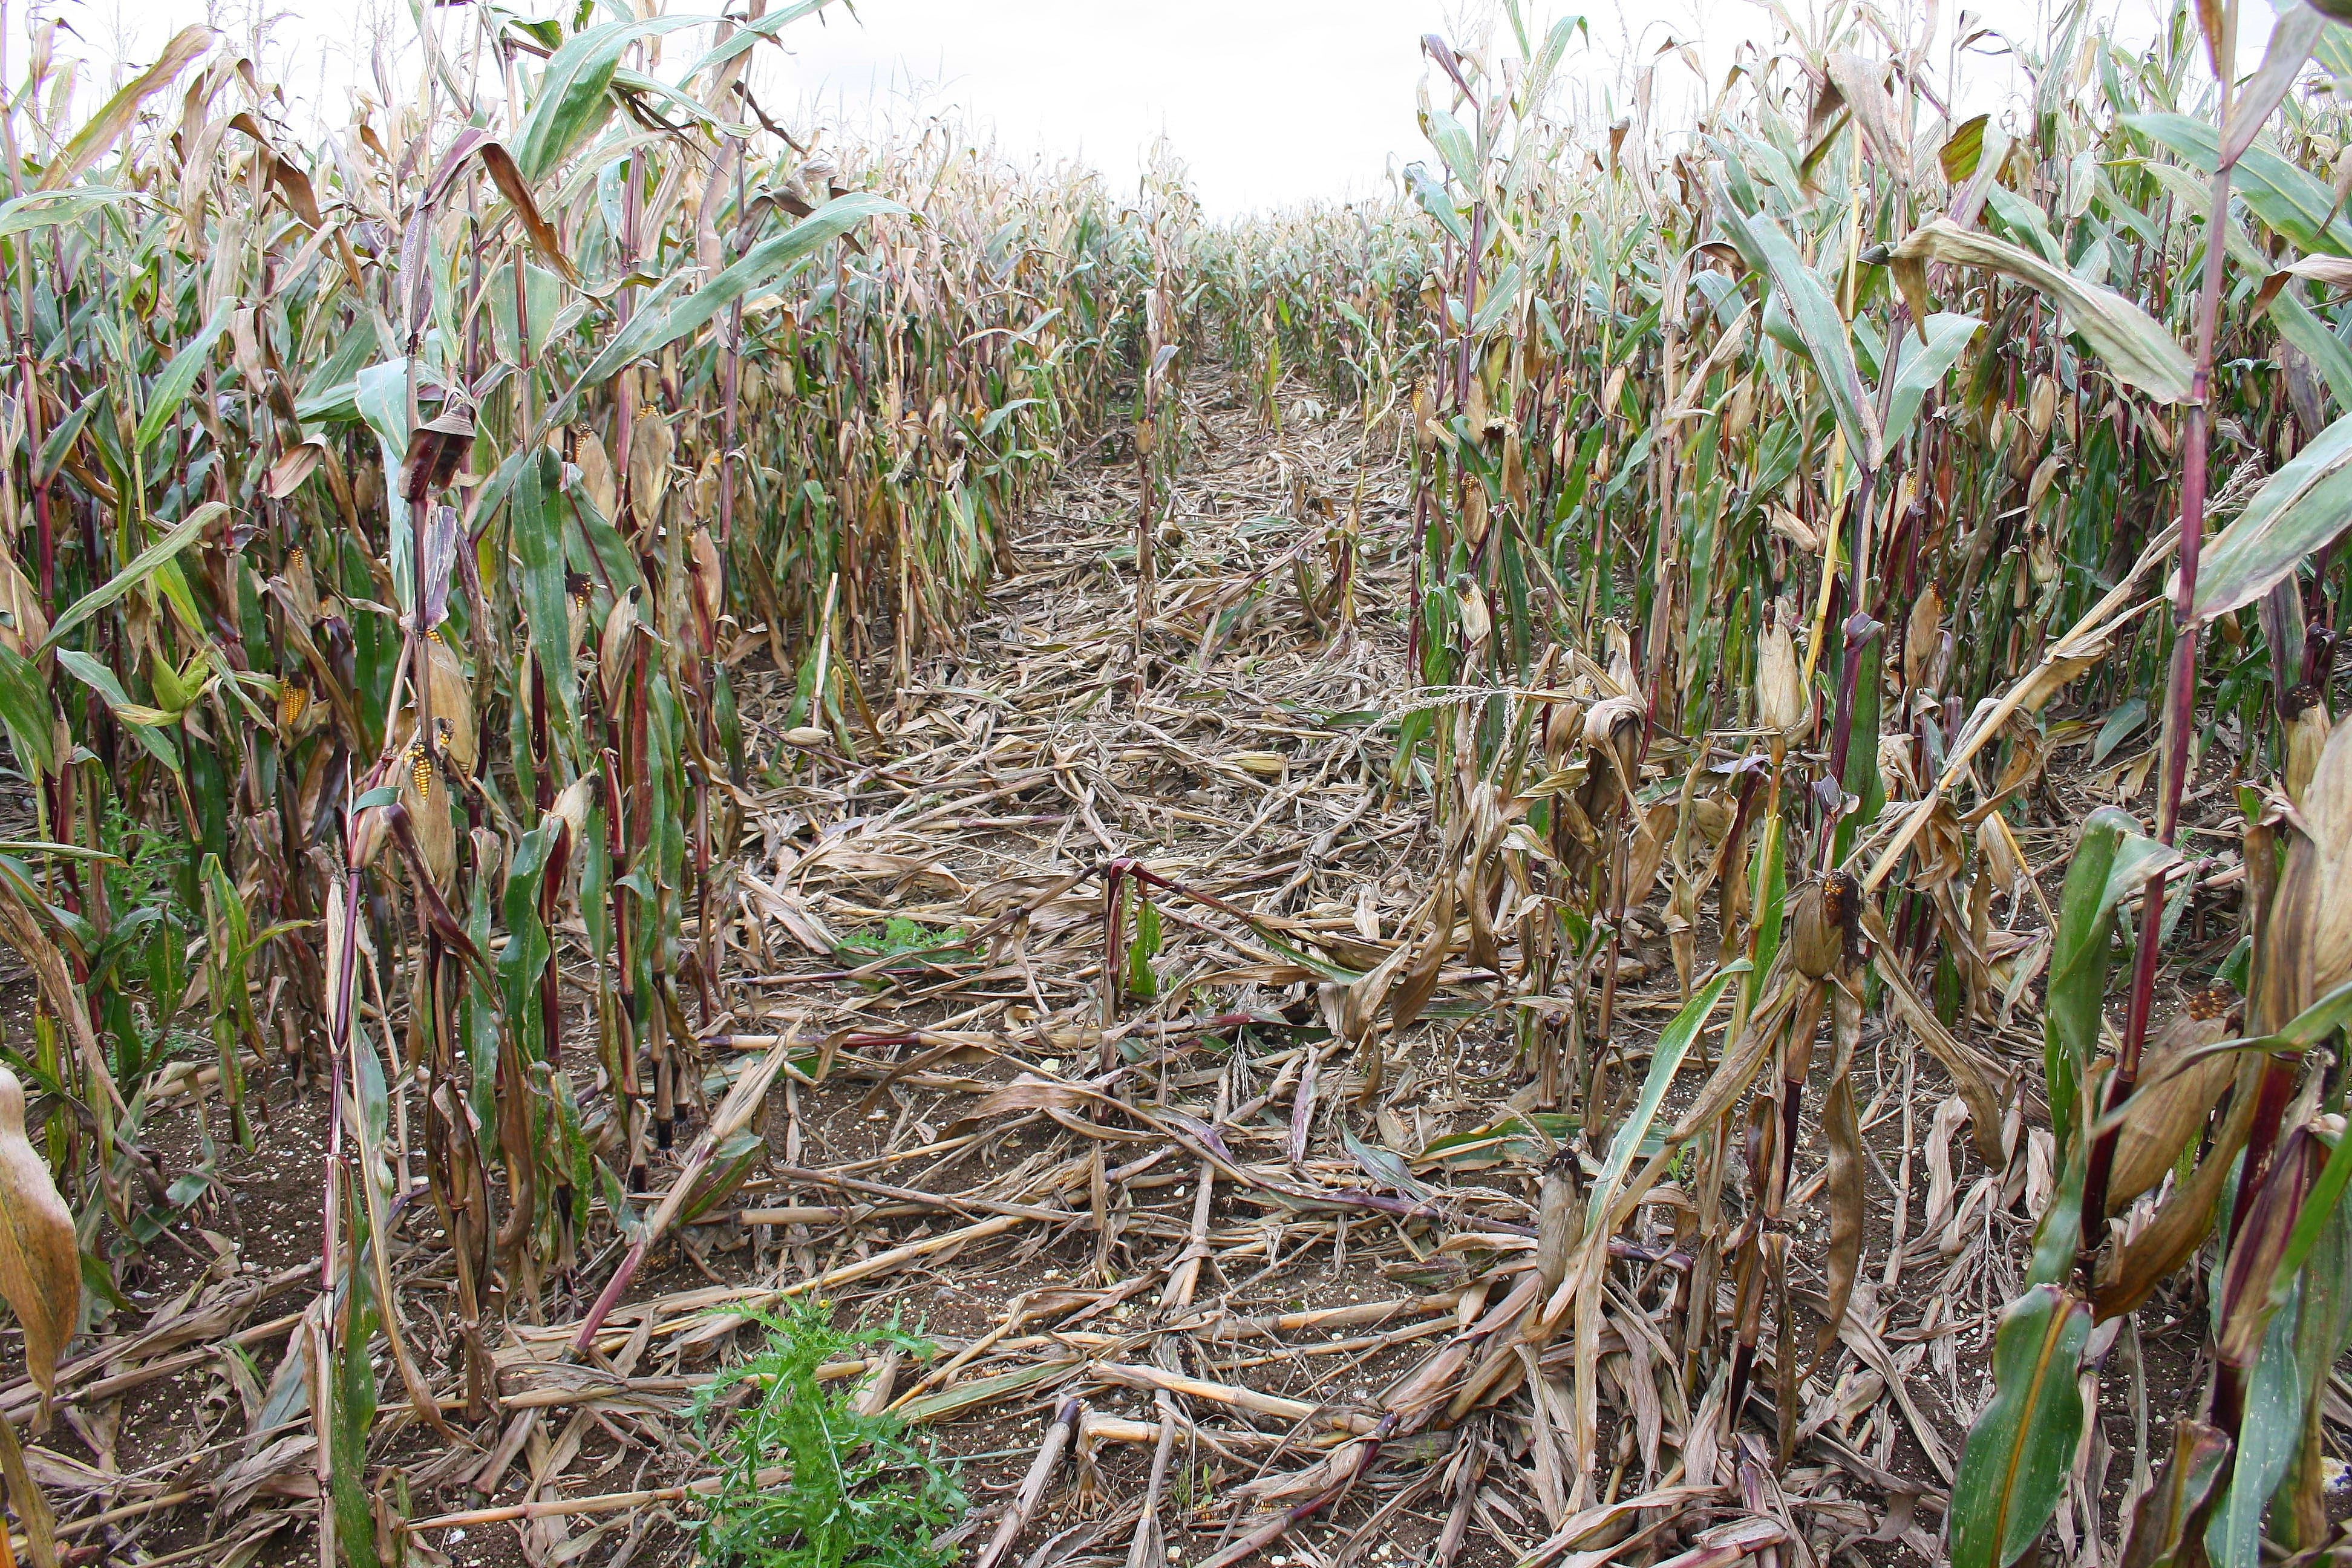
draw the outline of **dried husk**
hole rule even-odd
[[[1838,870],[1804,886],[1795,899],[1789,921],[1789,950],[1792,963],[1805,977],[1818,980],[1850,963],[1852,935],[1860,890],[1852,874]]]
[[[1832,1005],[1837,1054],[1821,1121],[1828,1152],[1823,1194],[1830,1207],[1830,1228],[1825,1259],[1826,1309],[1813,1350],[1813,1363],[1817,1368],[1834,1347],[1852,1300],[1859,1269],[1867,1217],[1864,1155],[1853,1095],[1852,1067],[1860,1040],[1863,1011],[1859,997],[1843,984],[1832,988]]]
[[[1573,1152],[1564,1149],[1544,1170],[1539,1188],[1536,1266],[1542,1294],[1547,1298],[1561,1285],[1581,1237],[1581,1208],[1578,1201]]]
[[[1907,691],[1924,685],[1940,647],[1944,605],[1940,594],[1934,584],[1927,584],[1913,603],[1907,617],[1903,655],[1904,685]]]
[[[21,657],[28,657],[47,634],[48,623],[37,592],[5,545],[0,545],[0,644]]]
[[[2191,1256],[2210,1233],[2240,1152],[2247,1142],[2255,1110],[2253,1087],[2260,1067],[2251,1060],[2234,1059],[2235,1089],[2230,1111],[2190,1176],[2177,1186],[2148,1223],[2109,1256],[2093,1295],[2095,1316],[2103,1321],[2133,1310]]]
[[[607,702],[616,701],[622,683],[628,673],[632,638],[639,626],[635,590],[619,597],[609,613],[601,635],[599,652],[599,676]]]
[[[1644,705],[1632,697],[1611,697],[1595,703],[1585,716],[1582,737],[1591,762],[1590,816],[1605,809],[1612,797],[1621,795],[1631,803],[1636,783],[1640,743],[1646,719]]]
[[[1801,657],[1783,616],[1776,616],[1759,637],[1757,657],[1756,694],[1758,729],[1791,739],[1801,731],[1808,716]]]
[[[2027,416],[2027,425],[2032,439],[2037,444],[2047,437],[2056,408],[2057,386],[2053,378],[2045,374],[2035,379],[2030,396]]]
[[[669,486],[677,441],[669,422],[649,409],[640,414],[630,434],[629,458],[630,501],[639,521],[658,521]]]
[[[456,832],[446,781],[439,766],[420,750],[413,752],[400,784],[400,799],[414,826],[417,842],[434,882],[445,890],[450,887],[455,869]]]
[[[2318,688],[2306,682],[2290,689],[2283,705],[2285,713],[2284,782],[2289,798],[2301,807],[2326,746],[2329,731],[2329,720],[2323,696]]]
[[[1570,753],[1584,731],[1585,710],[1582,704],[1570,699],[1551,703],[1546,715],[1543,727],[1543,742],[1548,764],[1555,772],[1564,767]]]
[[[2118,1131],[2109,1190],[2109,1212],[2116,1213],[2158,1184],[2204,1125],[2210,1111],[2236,1073],[2237,1064],[2231,1054],[2217,1054],[2190,1061],[2196,1050],[2230,1037],[2228,993],[2208,990],[2191,995],[2187,1011],[2172,1020],[2145,1049],[2139,1084],[2126,1106],[2126,1118]]]
[[[436,635],[425,639],[432,712],[436,721],[436,740],[460,774],[469,777],[474,773],[478,758],[478,729],[473,710],[471,688],[457,654]]]

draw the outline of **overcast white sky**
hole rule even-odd
[[[1478,0],[859,0],[854,16],[841,4],[786,33],[790,56],[764,50],[761,97],[803,119],[813,106],[852,122],[883,113],[902,121],[953,110],[1016,155],[1081,156],[1123,184],[1133,179],[1151,139],[1167,134],[1212,214],[1234,214],[1316,198],[1346,198],[1386,190],[1391,162],[1427,156],[1414,121],[1422,34],[1468,29],[1490,8]],[[256,3],[268,5],[272,76],[340,121],[351,82],[368,80],[373,39],[385,37],[400,59],[415,38],[408,0],[39,0],[80,36],[76,47],[98,62],[148,59],[173,28],[203,19],[244,37]],[[1537,18],[1580,10],[1591,18],[1595,48],[1571,57],[1570,89],[1596,121],[1619,112],[1617,60],[1647,58],[1670,38],[1694,42],[1716,87],[1739,45],[1769,35],[1769,13],[1746,0],[1524,0]],[[2049,0],[1976,0],[1975,16],[2013,36],[2034,36]],[[2155,0],[2099,0],[2128,37],[2148,35]],[[2003,61],[1984,58],[1969,73],[1979,96],[1997,96],[2010,79]],[[1661,69],[1661,91],[1680,99],[1699,89],[1699,76],[1677,60]],[[11,5],[10,72],[20,67],[24,0]],[[2246,49],[2252,55],[2268,18],[2263,0],[2252,0]],[[1929,14],[1931,0],[1887,0],[1885,10],[1917,19]],[[1941,0],[1937,37],[1948,39],[1962,7]],[[717,0],[669,0],[667,12],[718,11]],[[512,0],[524,15],[552,15],[557,0]],[[1787,0],[1801,17],[1819,0]]]

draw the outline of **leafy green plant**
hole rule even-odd
[[[964,944],[966,934],[960,926],[937,929],[903,916],[892,916],[879,931],[869,930],[856,931],[841,940],[842,950],[891,958],[958,949]]]
[[[855,1383],[819,1384],[817,1371],[826,1362],[875,1346],[894,1345],[919,1356],[931,1353],[930,1345],[893,1327],[846,1331],[834,1327],[828,1304],[803,1298],[787,1313],[759,1316],[770,1337],[763,1351],[704,1389],[695,1415],[722,1463],[721,1487],[696,1531],[702,1560],[717,1568],[931,1568],[952,1562],[955,1552],[936,1543],[939,1532],[962,1514],[966,1500],[953,1471],[907,1439],[905,1421],[889,1415],[862,1415],[854,1407]],[[714,1441],[708,1436],[711,1421],[731,1392],[755,1385],[757,1399],[722,1419],[723,1430]]]

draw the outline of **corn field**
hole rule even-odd
[[[778,120],[755,68],[826,0],[690,14],[644,0],[622,20],[422,7],[408,95],[305,127],[234,44],[193,26],[101,95],[37,16],[1,73],[0,717],[14,781],[0,825],[0,1563],[1006,1564],[1823,1568],[1834,1562],[2313,1568],[2352,1552],[2352,1157],[2343,1140],[2352,968],[2352,729],[2336,725],[2352,465],[2352,14],[2294,2],[2242,58],[2235,2],[2172,7],[2142,50],[2080,0],[2009,45],[2019,91],[1964,116],[1973,56],[1867,6],[1791,12],[1677,123],[1656,111],[1686,47],[1623,68],[1613,122],[1564,108],[1570,78],[1608,71],[1586,24],[1506,2],[1479,31],[1423,39],[1422,150],[1382,200],[1213,221],[1164,145],[1139,184],[999,158],[950,125],[861,137]]]

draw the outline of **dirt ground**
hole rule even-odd
[[[686,1409],[694,1387],[757,1334],[739,1314],[813,1289],[844,1322],[899,1322],[938,1347],[882,1373],[919,1436],[961,1463],[972,1553],[995,1531],[1064,1402],[1080,1397],[1087,1422],[1003,1560],[1033,1568],[1129,1561],[1163,1419],[1173,1447],[1155,1509],[1167,1563],[1200,1568],[1286,1510],[1299,1517],[1260,1548],[1273,1565],[1658,1559],[1762,1520],[1798,1560],[1939,1558],[1942,1500],[2046,1183],[2036,1111],[2012,1098],[1997,1170],[1944,1069],[1871,1013],[1850,1076],[1869,1167],[1863,1276],[1839,1340],[1764,1342],[1759,1367],[1794,1352],[1807,1373],[1786,1466],[1774,1455],[1780,1373],[1759,1373],[1748,1406],[1718,1442],[1734,1289],[1685,1249],[1704,1194],[1670,1179],[1636,1208],[1601,1292],[1593,1451],[1575,1453],[1575,1335],[1512,1342],[1538,1261],[1541,1169],[1573,1126],[1538,1110],[1520,1057],[1513,988],[1464,954],[1446,960],[1412,1026],[1347,1044],[1344,984],[1400,951],[1448,852],[1423,805],[1389,771],[1406,679],[1412,501],[1392,435],[1293,397],[1276,426],[1213,369],[1186,394],[1185,447],[1155,546],[1157,595],[1138,645],[1132,455],[1100,442],[1023,525],[1003,574],[952,646],[921,654],[905,688],[825,735],[791,726],[789,679],[751,658],[735,671],[755,775],[744,783],[741,849],[721,924],[728,1011],[705,1027],[705,1108],[781,1052],[761,1121],[768,1150],[735,1193],[659,1247],[581,1366],[563,1345],[618,1259],[604,1245],[516,1316],[499,1351],[503,1408],[451,1444],[412,1417],[386,1363],[373,1460],[397,1468],[414,1520],[502,1508],[542,1516],[426,1527],[404,1537],[416,1563],[683,1563],[691,1500],[597,1500],[680,1486],[710,1469]],[[315,1448],[283,1399],[318,1266],[323,1095],[279,1073],[260,1087],[260,1152],[237,1152],[215,1100],[200,1096],[222,1181],[191,1222],[152,1242],[78,1398],[30,1452],[76,1562],[249,1563],[315,1562]],[[2093,1488],[2061,1505],[2060,1535],[2107,1534],[2130,1475],[2136,1408],[2169,1409],[2194,1360],[2202,1301],[2160,1298],[2107,1348]],[[1598,1091],[1622,1111],[1684,992],[1655,910],[1629,921]],[[1827,1049],[1817,1055],[1790,1206],[1790,1296],[1808,1311],[1826,1299],[1819,1227]],[[401,1215],[403,1312],[419,1343],[444,1344],[452,1305],[423,1201]],[[1973,1040],[2004,1066],[2030,1066],[2042,1047],[2030,1005]],[[1124,902],[1106,1005],[1105,881],[1146,893]],[[1666,1097],[1662,1130],[1698,1096],[1705,1041]],[[167,1121],[166,1156],[196,1151],[198,1113]],[[2025,908],[2003,958],[2027,963],[2039,917]],[[1138,921],[1158,920],[1159,950],[1129,957]],[[1433,1388],[1443,1420],[1396,1419]],[[1446,1408],[1473,1375],[1488,1397]]]

